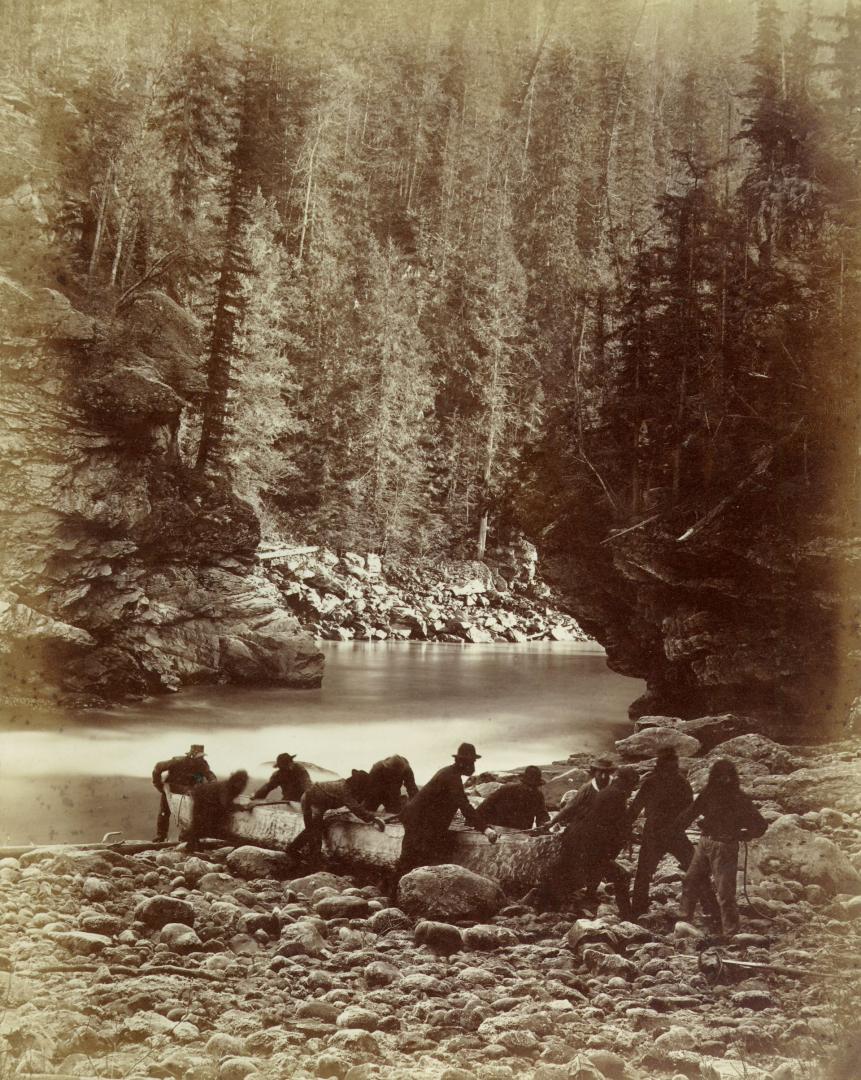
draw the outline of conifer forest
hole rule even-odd
[[[12,531],[5,585],[21,605],[96,637],[102,653],[129,645],[116,621],[72,617],[96,595],[70,597],[33,554],[34,545],[83,566],[83,543],[137,545],[113,566],[193,562],[241,533],[410,559],[481,559],[517,534],[532,540],[583,628],[603,644],[615,669],[647,678],[650,698],[689,716],[745,701],[771,713],[825,720],[852,698],[852,578],[857,481],[861,86],[861,2],[853,0],[222,0],[7,0],[2,9],[0,108],[4,303],[17,330],[3,343],[23,405],[3,519],[30,507]],[[59,507],[36,489],[73,443],[81,468]],[[150,517],[105,510],[145,481]],[[192,506],[209,508],[208,532],[196,530]],[[92,478],[110,459],[111,483]],[[162,508],[183,503],[181,521]]]

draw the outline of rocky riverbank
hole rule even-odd
[[[522,541],[490,553],[485,561],[440,559],[411,562],[352,552],[337,553],[321,547],[285,546],[259,550],[257,560],[269,579],[279,588],[284,603],[308,632],[328,640],[408,640],[468,643],[589,640],[565,609],[562,599],[537,574],[538,553],[532,544]]]
[[[416,871],[403,880],[395,909],[374,883],[326,871],[297,876],[283,855],[260,849],[221,847],[193,856],[177,848],[126,855],[112,851],[38,849],[0,862],[0,961],[4,999],[0,1049],[6,1074],[209,1080],[330,1077],[447,1080],[603,1080],[670,1078],[793,1080],[855,1076],[848,1056],[854,1039],[857,1053],[861,918],[861,748],[857,742],[791,750],[749,733],[722,742],[719,752],[733,756],[772,825],[764,839],[751,846],[747,889],[756,911],[742,903],[744,931],[722,950],[722,967],[691,928],[673,928],[681,878],[675,863],[664,862],[655,880],[652,912],[637,924],[621,923],[606,900],[588,919],[572,914],[539,914],[463,869]],[[581,778],[583,761],[577,757],[550,767],[549,801],[558,802]],[[684,758],[697,783],[715,752]],[[642,737],[640,747],[619,744],[620,753],[648,768]],[[474,785],[476,795],[506,777],[482,774]]]

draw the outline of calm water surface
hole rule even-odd
[[[431,643],[334,643],[324,645],[326,665],[323,687],[312,691],[205,687],[110,710],[57,714],[9,710],[3,718],[3,752],[0,767],[0,831],[5,839],[99,839],[102,831],[118,827],[151,833],[153,790],[145,783],[155,762],[186,750],[190,742],[204,742],[211,767],[220,776],[243,766],[255,780],[269,775],[268,761],[283,750],[341,776],[396,751],[410,758],[420,784],[446,762],[460,741],[473,741],[482,755],[481,768],[502,769],[565,758],[570,752],[609,749],[614,739],[629,731],[626,707],[643,689],[642,683],[609,672],[601,650],[584,643],[491,644],[462,646]]]

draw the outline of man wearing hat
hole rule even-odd
[[[300,801],[304,793],[311,785],[311,780],[308,771],[300,764],[295,761],[295,755],[287,753],[279,753],[274,762],[276,770],[265,784],[252,794],[251,800],[265,800],[270,793],[279,786],[281,791],[281,798],[285,801]]]
[[[467,825],[482,831],[491,843],[496,843],[497,833],[491,828],[482,826],[465,793],[461,777],[475,773],[475,762],[480,757],[471,743],[462,743],[453,757],[453,763],[440,769],[401,810],[400,817],[405,829],[401,852],[394,874],[391,890],[393,895],[401,876],[419,866],[434,865],[446,861],[450,854],[452,838],[448,829],[456,813],[459,809]]]
[[[630,807],[629,815],[632,823],[645,810],[645,819],[632,896],[632,906],[635,917],[644,914],[649,910],[649,890],[652,878],[663,857],[671,853],[683,870],[687,870],[693,858],[694,848],[677,819],[693,804],[693,792],[690,784],[680,771],[677,753],[673,747],[663,747],[658,751],[654,768],[646,777]],[[700,896],[705,912],[712,917],[718,917],[717,900],[710,883],[705,881]]]
[[[607,880],[613,885],[620,916],[624,919],[632,918],[629,896],[629,876],[615,859],[630,839],[630,822],[627,810],[627,800],[638,784],[638,771],[629,765],[618,769],[613,780],[598,791],[585,810],[565,829],[560,856],[537,890],[537,900],[540,906],[557,908],[563,905],[576,890],[585,887],[587,899],[594,897],[601,882]]]
[[[542,825],[549,821],[549,816],[541,789],[543,779],[540,769],[532,764],[526,768],[518,781],[504,784],[485,798],[475,811],[480,828],[494,825],[523,830]]]
[[[615,767],[611,759],[605,756],[593,757],[589,767],[590,779],[578,789],[574,795],[540,831],[545,832],[555,825],[569,825],[585,815],[594,801],[598,793],[607,787],[611,780]]]
[[[157,820],[157,832],[153,842],[163,842],[167,837],[170,820],[170,806],[165,789],[165,783],[169,786],[170,792],[177,794],[189,794],[196,785],[216,779],[204,756],[204,746],[200,744],[192,744],[188,752],[156,764],[152,772],[152,783],[161,794],[159,812]]]

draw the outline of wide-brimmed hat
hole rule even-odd
[[[612,759],[605,755],[592,757],[589,765],[589,769],[594,772],[601,771],[613,771],[616,767]]]
[[[203,744],[191,744],[189,750],[189,754],[204,754],[205,748]]]
[[[543,776],[538,766],[531,765],[525,768],[522,779],[524,783],[536,786],[540,786],[544,783]]]
[[[473,744],[464,742],[460,744],[455,755],[452,756],[455,758],[467,758],[475,760],[481,757],[477,752]]]

